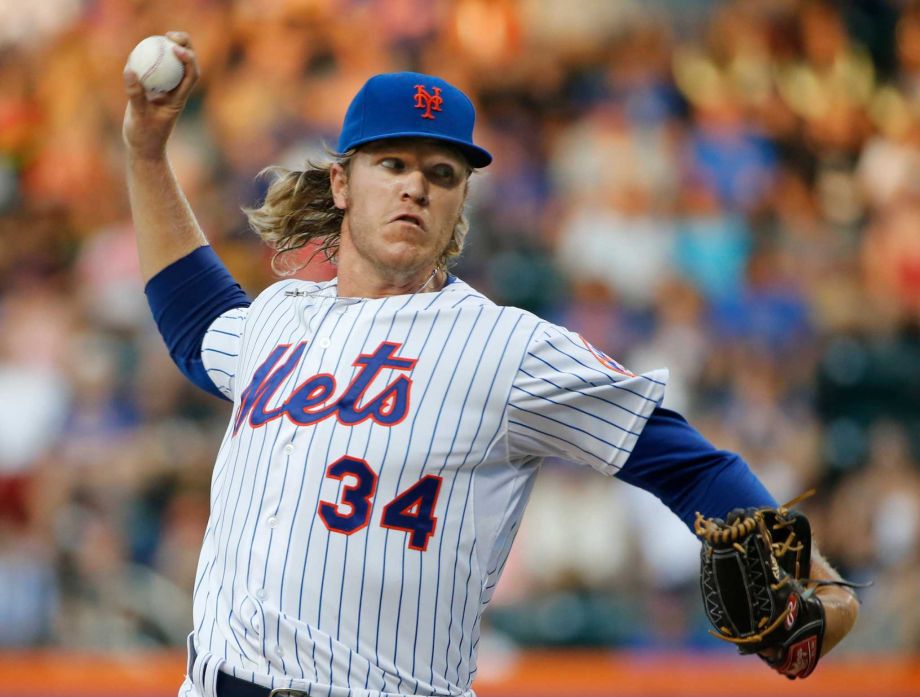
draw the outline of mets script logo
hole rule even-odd
[[[416,91],[414,97],[416,109],[426,109],[421,118],[435,119],[435,116],[430,112],[435,111],[440,112],[443,99],[440,95],[442,89],[437,87],[433,88],[433,94],[428,93],[423,85],[415,85]]]
[[[352,365],[359,369],[342,394],[337,398],[330,400],[336,391],[336,380],[331,374],[323,373],[315,375],[300,383],[280,405],[268,408],[278,390],[296,370],[306,349],[306,342],[301,342],[289,352],[290,344],[278,345],[255,372],[251,381],[242,394],[239,408],[234,421],[234,436],[247,420],[252,428],[258,428],[275,419],[285,416],[294,423],[301,425],[315,424],[333,415],[344,425],[356,425],[368,419],[385,426],[397,425],[407,415],[412,380],[406,375],[399,375],[375,395],[368,397],[364,393],[384,369],[409,372],[418,360],[395,355],[401,344],[383,341],[373,353],[359,355]]]

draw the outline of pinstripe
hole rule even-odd
[[[584,429],[575,426],[560,419],[548,416],[546,413],[528,409],[518,406],[516,410],[550,422],[558,424],[570,431],[576,431],[583,434],[589,438],[597,441],[617,450],[628,452],[628,449],[624,448],[602,438]],[[636,435],[624,428],[620,428],[625,432],[631,435]]]
[[[587,388],[583,390],[576,389],[573,387],[566,387],[558,382],[549,379],[544,377],[539,377],[522,367],[520,370],[521,373],[533,379],[538,379],[542,382],[548,384],[560,393],[575,391],[582,395],[587,399],[592,400],[596,400],[601,403],[627,413],[633,416],[638,416],[637,412],[613,400],[602,397],[597,394],[599,390],[610,385],[610,383],[597,384],[595,383],[587,383]],[[529,355],[542,363],[551,370],[557,370],[557,374],[579,378],[580,376],[562,371],[558,371],[553,365],[538,357]],[[615,424],[616,422],[612,420],[609,422]]]
[[[425,461],[428,461],[438,426],[441,420],[443,410],[455,378],[457,374],[457,368],[461,365],[459,360],[453,370],[445,392],[445,397],[440,404],[437,417],[429,440],[428,451],[425,457]],[[463,409],[466,405],[468,397],[473,385],[473,380],[476,371],[474,371],[467,386],[466,394],[463,401],[463,405],[457,415],[457,423],[449,452],[453,452],[453,446],[456,442],[456,438],[462,419],[463,413]],[[417,654],[419,621],[421,612],[419,610],[416,614],[416,622],[412,655],[412,664],[411,673],[415,676]],[[462,357],[465,353],[477,324],[482,314],[482,308],[481,308],[473,320],[471,329],[467,334],[462,347],[459,353]],[[458,474],[455,474],[451,481],[450,489],[444,515],[449,511],[450,495],[452,493]],[[421,597],[422,581],[423,575],[419,575],[419,582],[417,607],[422,608]],[[443,474],[446,464],[446,460],[438,470],[438,477]],[[424,561],[424,557],[419,556],[420,566]],[[437,581],[435,584],[435,592],[437,598]],[[399,622],[397,621],[396,633],[398,634],[398,628]],[[419,689],[417,679],[415,690]],[[440,568],[437,576],[439,581],[440,576]],[[405,559],[405,547],[403,550],[403,556]],[[405,574],[405,568],[403,568],[403,574]],[[436,601],[434,607],[438,607]]]
[[[506,552],[502,557],[499,566],[487,571],[486,576],[488,578],[493,577],[497,578],[500,577],[509,557],[509,556]],[[512,538],[507,547],[509,551],[517,534],[517,531],[520,529],[517,522],[512,524],[511,530]],[[497,579],[491,583],[484,586],[484,590],[490,590],[497,585]],[[485,603],[489,603],[488,599]]]
[[[301,575],[301,583],[297,617],[303,617],[304,583],[307,577],[307,567],[310,546],[313,540],[313,531],[317,515],[311,515],[306,547],[304,554],[304,560]],[[310,662],[314,670],[315,680],[320,680],[315,659],[316,642],[311,638],[312,648]],[[356,320],[349,329],[342,344],[347,344],[354,329],[360,317],[367,305],[362,305],[358,313]],[[315,511],[318,505],[321,494],[321,487],[317,487],[315,500],[308,511]],[[332,436],[330,433],[323,461],[327,460],[332,441]],[[343,354],[339,354],[336,364],[336,373],[340,365]],[[318,613],[322,603],[318,603],[317,607]],[[318,615],[316,627],[320,627]],[[334,433],[334,425],[330,428]]]
[[[317,628],[321,628],[321,612],[323,603],[330,538],[327,533],[319,593],[319,602],[317,606]],[[386,305],[386,301],[381,303],[374,314],[366,335],[362,343],[367,344],[377,318]],[[333,662],[334,654],[330,640],[329,677],[328,682],[333,685]],[[349,429],[344,453],[348,453],[354,430]],[[331,436],[327,442],[327,449],[324,459],[327,463],[330,459],[329,452],[331,448],[332,439]],[[341,479],[337,487],[335,501],[339,500],[341,496],[342,483]],[[343,564],[343,569],[347,567],[347,560],[348,540],[347,537],[344,544],[345,550],[345,560]],[[339,614],[337,621],[337,637],[341,618],[341,590],[340,588]],[[337,371],[343,354],[340,354],[336,366]],[[352,379],[359,369],[355,367],[352,373]]]
[[[235,601],[237,589],[237,585],[233,578],[240,567],[240,556],[243,549],[242,543],[243,535],[250,525],[249,521],[252,516],[252,540],[254,540],[261,514],[261,508],[264,497],[264,484],[263,486],[262,495],[258,497],[258,511],[253,518],[252,514],[255,509],[256,500],[251,499],[250,504],[239,530],[239,535],[235,544],[231,548],[235,550],[234,557],[235,561],[230,582],[230,612],[232,613],[236,605]],[[260,469],[263,463],[261,458],[267,438],[267,432],[262,432],[260,436],[259,456],[256,467],[252,468],[252,485],[247,491],[255,491],[256,483]],[[248,588],[248,581],[250,576],[252,557],[252,541],[249,548],[250,552],[246,561],[246,570],[244,590]],[[252,437],[249,441],[245,462],[251,462],[250,454],[252,446],[256,439]],[[237,496],[237,504],[241,498],[242,486]],[[248,627],[244,627],[244,638],[248,636]],[[249,619],[249,626],[252,626],[253,613]],[[232,535],[233,525],[232,523],[228,535]],[[270,463],[265,463],[266,470]],[[239,646],[241,653],[243,648]],[[221,578],[226,579],[225,575]]]
[[[482,362],[481,354],[470,380],[458,418],[458,426],[454,434],[449,451],[453,451],[461,420],[471,391]],[[433,606],[437,612],[440,591],[443,544],[443,536],[438,545],[438,561],[435,585],[435,598]],[[432,624],[431,635],[431,661],[429,666],[430,682],[434,684],[434,662],[436,633],[435,622],[435,613],[431,613]],[[480,411],[480,415],[475,432],[469,442],[469,446],[461,464],[466,464],[470,456],[482,425],[485,411]],[[503,316],[504,312],[502,309],[492,325],[483,344],[489,345],[496,329]],[[450,507],[457,476],[452,479],[443,515],[447,517],[450,512]],[[501,365],[501,361],[497,361],[495,371],[492,376],[491,385],[495,385],[495,378]],[[443,472],[446,462],[439,470],[439,475]],[[416,632],[416,647],[418,639],[418,626]],[[472,482],[468,482],[468,491]],[[417,650],[413,652],[413,656],[417,655]],[[413,673],[416,666],[413,661]],[[480,309],[477,319],[482,314]],[[490,386],[489,393],[493,392]],[[508,338],[513,332],[513,327]],[[506,339],[505,349],[508,343]]]
[[[469,591],[470,581],[472,574],[473,566],[472,562],[475,546],[471,546],[470,555],[468,562],[469,572],[467,576],[466,583],[467,590],[464,599],[463,609],[461,613],[461,626],[466,627],[466,614],[470,595]],[[462,654],[458,658],[455,670],[456,674],[456,680],[457,684],[462,684],[460,680],[460,668],[463,663],[462,650],[463,640],[467,635],[466,631],[461,634],[460,642],[458,646],[458,654]],[[472,657],[472,647],[469,656]]]
[[[229,518],[225,515],[219,518],[218,538],[223,539],[232,535],[234,521],[238,520],[237,514],[245,480],[245,463],[249,461],[249,455],[253,440],[248,439],[246,456],[243,460],[244,466],[244,476],[239,477],[240,485],[233,508],[233,513]],[[279,313],[272,324],[265,322],[262,326],[263,331],[256,338],[261,338],[263,347],[272,335],[278,333],[278,327],[284,318],[284,314]],[[229,558],[228,552],[224,557],[224,561],[217,590],[218,594],[222,593],[225,580],[227,579],[227,562]],[[241,448],[238,443],[236,449],[236,456],[233,460],[231,480],[237,479],[236,474],[240,459]],[[217,615],[215,613],[210,631],[210,639],[213,640],[213,636],[216,626]],[[231,578],[230,608],[233,609],[235,593]],[[231,634],[241,654],[244,654],[244,650],[235,634]],[[290,327],[293,320],[289,317],[283,327]],[[279,310],[283,309],[283,303],[275,305],[274,310]],[[252,479],[254,485],[257,471],[253,469]],[[245,519],[240,531],[240,540],[246,523]],[[229,521],[229,528],[224,533],[224,525]],[[239,544],[235,547],[238,563]],[[219,508],[226,511],[226,503]],[[227,496],[229,498],[231,491],[228,487]],[[273,314],[269,314],[266,319],[270,319]],[[224,658],[228,658],[225,652]]]
[[[596,386],[601,385],[623,390],[643,399],[649,399],[644,395],[620,385],[615,381],[611,383],[609,374],[591,366],[574,356],[563,351],[557,347],[550,340],[546,344],[581,367],[591,372],[596,372],[604,378],[604,381],[600,383],[592,383],[587,381],[589,385]],[[646,376],[639,375],[635,378],[647,380],[662,387],[663,383],[651,379]],[[621,381],[626,382],[622,378],[626,376],[619,375]],[[569,374],[576,375],[568,371],[562,371]]]
[[[274,528],[270,528],[269,533],[268,547],[263,565],[261,586],[265,586],[268,574],[268,567],[271,556],[271,551],[274,538]],[[271,515],[276,515],[279,511],[283,497],[290,461],[290,454],[285,459],[284,469],[280,489],[280,494],[278,503]],[[280,623],[276,628],[276,637],[280,640]],[[279,424],[278,432],[275,439],[275,443],[281,435],[282,430]],[[264,627],[263,636],[268,636],[268,627]],[[282,656],[282,670],[286,672],[285,662]],[[270,468],[266,468],[266,487],[269,473]],[[294,378],[296,384],[297,378]],[[287,538],[290,539],[290,534]]]
[[[537,400],[547,402],[556,406],[564,407],[565,409],[584,414],[590,418],[595,419],[616,429],[624,432],[632,436],[638,436],[639,434],[630,430],[625,427],[620,425],[609,419],[604,418],[596,414],[580,408],[571,404],[564,404],[563,402],[546,397],[542,395],[538,395],[518,386],[514,386],[513,389],[524,393]],[[593,397],[590,394],[578,391],[582,395],[589,397]],[[521,371],[531,377],[526,371]],[[629,411],[635,416],[637,413]]]
[[[214,353],[230,357],[236,357],[240,354],[236,353],[230,353],[222,351],[212,348],[203,348],[201,353]]]
[[[394,629],[394,653],[393,660],[394,664],[398,664],[398,644],[396,640],[398,636],[403,598],[403,592],[405,588],[405,570],[407,545],[402,545],[402,565],[397,619]],[[431,449],[443,410],[446,399],[442,399],[438,412],[431,430],[432,434],[428,444],[428,449],[421,462],[427,462],[431,453]],[[460,314],[456,312],[453,321],[448,331],[441,349],[440,354],[444,352],[456,327]],[[405,456],[397,483],[396,492],[402,491],[402,481],[408,459],[408,451]],[[444,393],[449,393],[450,387],[456,374],[456,364]],[[399,691],[403,681],[401,674],[395,690]],[[468,334],[463,348],[468,345],[470,334]],[[422,566],[424,558],[420,556],[418,561]],[[418,581],[421,583],[421,576]]]
[[[422,411],[421,405],[425,403],[428,392],[432,382],[428,381],[419,400],[419,407],[414,411],[409,438],[412,443],[418,416]],[[380,618],[382,612],[384,587],[381,585],[378,608],[377,631],[375,641],[375,656],[379,664],[379,647],[381,623]],[[384,535],[383,579],[387,578],[386,569],[388,557],[387,552],[391,530],[387,529]],[[394,492],[402,491],[402,480],[409,454],[407,450],[403,459]],[[431,337],[435,326],[437,326],[437,319],[440,315],[440,309],[435,314],[423,345],[423,350]],[[440,355],[449,340],[456,322],[456,317],[443,344],[435,355]],[[403,586],[401,581],[400,588],[400,601],[397,616],[401,613],[401,603]],[[404,568],[405,560],[405,545],[402,545],[402,563]],[[402,681],[402,675],[398,675],[397,688]],[[394,652],[393,662],[395,666],[397,657]],[[381,688],[386,689],[386,682]]]
[[[457,528],[457,533],[455,546],[453,550],[454,564],[454,572],[450,577],[452,580],[451,584],[450,619],[447,631],[447,646],[445,650],[445,660],[444,679],[449,682],[447,669],[449,661],[451,643],[453,637],[451,632],[455,615],[454,611],[457,585],[457,567],[459,559],[460,540],[472,491],[471,481],[467,488],[464,503]],[[475,549],[475,546],[471,545],[471,552],[470,563],[472,559],[472,553]],[[463,624],[461,619],[460,625],[462,630]]]
[[[320,585],[318,610],[317,615],[317,627],[320,627],[321,609],[325,604],[323,601],[330,540],[330,535],[326,534],[326,543],[324,553],[322,577]],[[329,676],[328,681],[331,686],[334,682],[334,652],[330,636],[329,667]],[[340,573],[344,582],[344,571],[347,567],[349,537],[344,540],[344,557]],[[336,638],[340,638],[341,620],[341,586],[336,623]],[[350,428],[344,449],[344,453],[351,453],[351,442],[354,430]],[[340,479],[337,489],[335,498],[336,502],[340,500],[343,483]],[[329,459],[327,450],[327,460]],[[331,438],[329,444],[331,445]]]
[[[283,561],[281,567],[281,586],[279,592],[279,597],[284,598],[284,583],[287,577],[287,567],[290,556],[290,547],[293,536],[293,525],[297,520],[297,516],[300,509],[300,504],[303,499],[303,495],[298,495],[296,498],[295,508],[292,516],[292,529],[288,535],[288,540]],[[307,466],[314,439],[317,429],[314,428],[310,430],[310,438],[304,458],[304,465],[301,476],[300,484],[297,489],[298,493],[302,491],[306,480]],[[298,647],[295,640],[295,656],[301,671],[301,677],[305,677],[302,665],[299,665]],[[339,323],[344,315],[342,314],[338,318],[333,326],[333,335]],[[280,642],[280,623],[277,629]],[[298,371],[298,382],[300,379],[300,371]],[[306,359],[302,365],[306,365]]]
[[[383,586],[381,585],[376,626],[377,630],[375,640],[375,657],[379,664],[379,644],[380,616],[382,609]],[[418,354],[423,355],[430,339],[434,328],[441,311],[437,310],[428,330]],[[364,563],[362,566],[361,603],[363,606],[363,593],[367,564],[367,547],[366,545]],[[386,577],[386,547],[389,536],[389,530],[386,531],[384,543],[384,554],[382,562],[383,568],[383,576]],[[415,422],[421,410],[416,408],[411,416],[410,434],[414,432]],[[391,431],[387,430],[387,444],[384,454],[388,454]],[[368,688],[370,675],[369,670],[363,687]],[[422,403],[427,392],[428,384],[418,402]],[[413,327],[418,315],[418,311],[413,318]],[[359,628],[362,615],[359,611]],[[431,302],[425,309],[431,309]]]
[[[457,587],[457,568],[459,561],[460,540],[473,489],[471,484],[467,489],[466,496],[460,519],[460,523],[457,527],[457,538],[454,556],[454,572],[451,577],[452,578],[451,617],[447,633],[448,637],[448,645],[445,654],[445,664],[444,677],[447,678],[447,672],[452,636],[450,630],[453,625],[455,602],[455,595]],[[469,583],[472,572],[472,559],[476,548],[475,541],[470,547],[470,555],[468,561],[470,571],[465,582],[466,588],[464,595],[463,611],[459,621],[461,632],[457,650],[458,657],[455,682],[459,683],[459,665],[462,660],[462,642],[465,631],[465,616],[467,603],[469,596]],[[475,473],[475,469],[482,463],[477,463],[470,478],[470,484]]]
[[[355,645],[359,645],[360,639],[360,628],[362,615],[364,587],[367,553],[367,543],[364,547],[364,562],[362,566],[362,575],[360,588],[358,596],[358,605],[356,613],[356,619],[357,625],[355,635]],[[402,345],[408,344],[419,313],[416,311],[403,339]],[[386,442],[380,462],[385,462],[389,448],[391,429],[385,428]],[[339,621],[341,621],[341,612],[345,581],[345,576],[343,573],[339,594]],[[368,454],[368,449],[374,428],[370,428],[368,434],[368,438],[362,457],[367,460]],[[353,654],[349,651],[348,676],[348,682],[351,683],[351,667]],[[370,519],[374,519],[376,501],[372,499],[369,513]],[[392,332],[396,317],[395,312],[389,324],[387,336]],[[341,636],[340,628],[337,628],[337,635]],[[404,304],[403,308],[410,303],[408,299]],[[346,561],[347,557],[347,541],[346,543]]]
[[[468,293],[455,301],[451,306],[452,309],[457,307],[465,303],[468,299],[473,298],[480,300],[485,300],[482,296],[477,293]]]
[[[569,376],[577,379],[592,388],[611,388],[629,393],[639,398],[651,401],[648,397],[623,386],[616,381],[611,381],[610,376],[605,374],[600,371],[596,371],[607,379],[601,383],[596,383],[586,380],[577,374],[567,370],[558,369],[554,365],[542,358],[532,354],[527,354],[531,357],[538,361],[557,374]],[[635,413],[625,408],[613,401],[604,400],[613,406],[617,406],[635,415]],[[626,380],[621,380],[618,382],[626,382]]]
[[[259,333],[255,339],[259,344],[259,350],[252,352],[251,362],[259,361],[266,354],[274,336],[289,336],[296,326],[296,317],[286,316],[285,312],[290,305],[289,301],[282,295],[283,288],[275,288],[275,292],[267,301],[277,300],[270,313],[266,319],[270,319],[275,311],[280,311],[273,325],[266,321],[261,325],[263,330],[270,329]],[[242,536],[249,525],[249,520],[253,510],[253,502],[251,502],[239,530],[239,536],[235,545],[231,545],[231,549],[235,549],[235,568],[239,568],[239,560]],[[237,499],[234,505],[234,512],[226,537],[232,538],[234,526],[233,521],[238,520],[237,511],[245,480],[244,473],[240,488],[237,492]],[[238,590],[232,576],[230,582],[231,588],[229,605],[231,614],[236,605],[235,600]],[[243,461],[245,470],[245,463],[250,462],[251,449],[256,437],[253,433],[247,440],[247,453]],[[259,498],[259,511],[253,520],[253,540],[261,513],[262,497]],[[257,465],[252,472],[252,485],[248,490],[253,492],[259,469]],[[248,590],[248,582],[251,566],[251,553],[247,564],[246,585],[243,590]],[[221,576],[222,580],[220,590],[222,590],[223,582],[227,577],[226,566],[228,555],[224,559],[224,569]],[[264,448],[267,432],[263,431],[261,435],[262,448]],[[280,322],[286,318],[285,329],[278,331]],[[246,653],[237,638],[237,647],[242,654]],[[262,629],[263,633],[262,650],[264,655],[264,634],[266,629],[263,622]],[[248,636],[249,630],[244,626],[244,638]],[[249,365],[247,373],[253,369]],[[235,464],[240,462],[237,456]],[[211,629],[213,635],[214,626]]]
[[[218,334],[232,337],[238,339],[241,335],[238,333],[233,333],[222,330],[213,329],[213,328],[206,331],[205,336],[212,334]]]
[[[581,452],[595,460],[599,461],[606,465],[608,464],[592,452],[578,445],[555,434],[537,429],[527,424],[509,419],[509,424],[533,431],[545,437],[564,442],[572,448]]]
[[[457,527],[457,537],[456,548],[459,548],[460,536],[463,526],[472,491],[472,483],[477,469],[486,460],[482,460],[475,465],[470,475],[470,483],[467,489],[467,493],[460,519],[460,523]],[[454,620],[453,610],[450,614],[449,624],[446,631],[447,639],[444,661],[444,676],[446,680],[451,645],[453,636],[452,631]],[[459,557],[455,554],[453,572],[450,577],[455,580],[452,584],[450,607],[452,611],[455,606],[456,580]],[[521,317],[517,317],[514,325],[509,332],[502,354],[506,355],[511,340],[521,321]],[[504,410],[501,417],[498,421],[495,431],[487,442],[493,445],[496,438],[504,426]],[[489,394],[493,393],[496,379],[503,363],[499,361],[490,386]],[[475,434],[478,436],[485,417],[484,410],[480,415],[480,420]],[[472,451],[474,441],[471,441],[469,448],[464,459],[468,459]]]

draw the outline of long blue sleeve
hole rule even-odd
[[[230,309],[248,306],[251,301],[232,277],[210,246],[203,246],[158,272],[147,284],[145,291],[154,319],[173,360],[185,376],[200,388],[223,399],[227,399],[216,387],[207,375],[201,359],[202,342],[206,330],[215,319]]]
[[[696,511],[708,516],[724,517],[733,508],[755,506],[776,506],[777,502],[739,456],[733,453],[716,449],[678,413],[659,407],[654,410],[625,465],[616,475],[620,479],[653,493],[692,529]]]

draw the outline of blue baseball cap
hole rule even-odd
[[[473,168],[483,167],[491,163],[492,157],[489,152],[473,143],[472,136],[476,110],[471,101],[462,91],[440,78],[413,72],[378,74],[369,79],[353,99],[346,113],[338,145],[338,152],[343,153],[367,143],[383,139],[409,137],[431,138],[452,144],[462,152]]]

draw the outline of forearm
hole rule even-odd
[[[132,215],[136,234],[141,273],[144,281],[148,281],[161,270],[200,247],[208,243],[183,192],[180,187],[165,154],[152,157],[143,156],[134,152],[129,147],[127,155],[127,182]]]
[[[825,631],[821,656],[825,655],[845,637],[853,627],[857,619],[859,608],[859,602],[854,592],[848,587],[832,585],[818,587],[816,594],[823,606],[825,614]],[[812,556],[810,578],[824,580],[842,580],[840,576],[820,554],[817,549],[813,549]]]
[[[166,267],[206,244],[207,240],[202,232],[170,166],[166,153],[167,141],[198,78],[197,62],[188,35],[182,32],[169,32],[166,36],[175,43],[172,50],[183,65],[183,78],[177,87],[168,93],[146,94],[138,77],[126,66],[124,78],[128,100],[122,132],[127,158],[127,183],[139,254],[141,274],[145,283]]]

